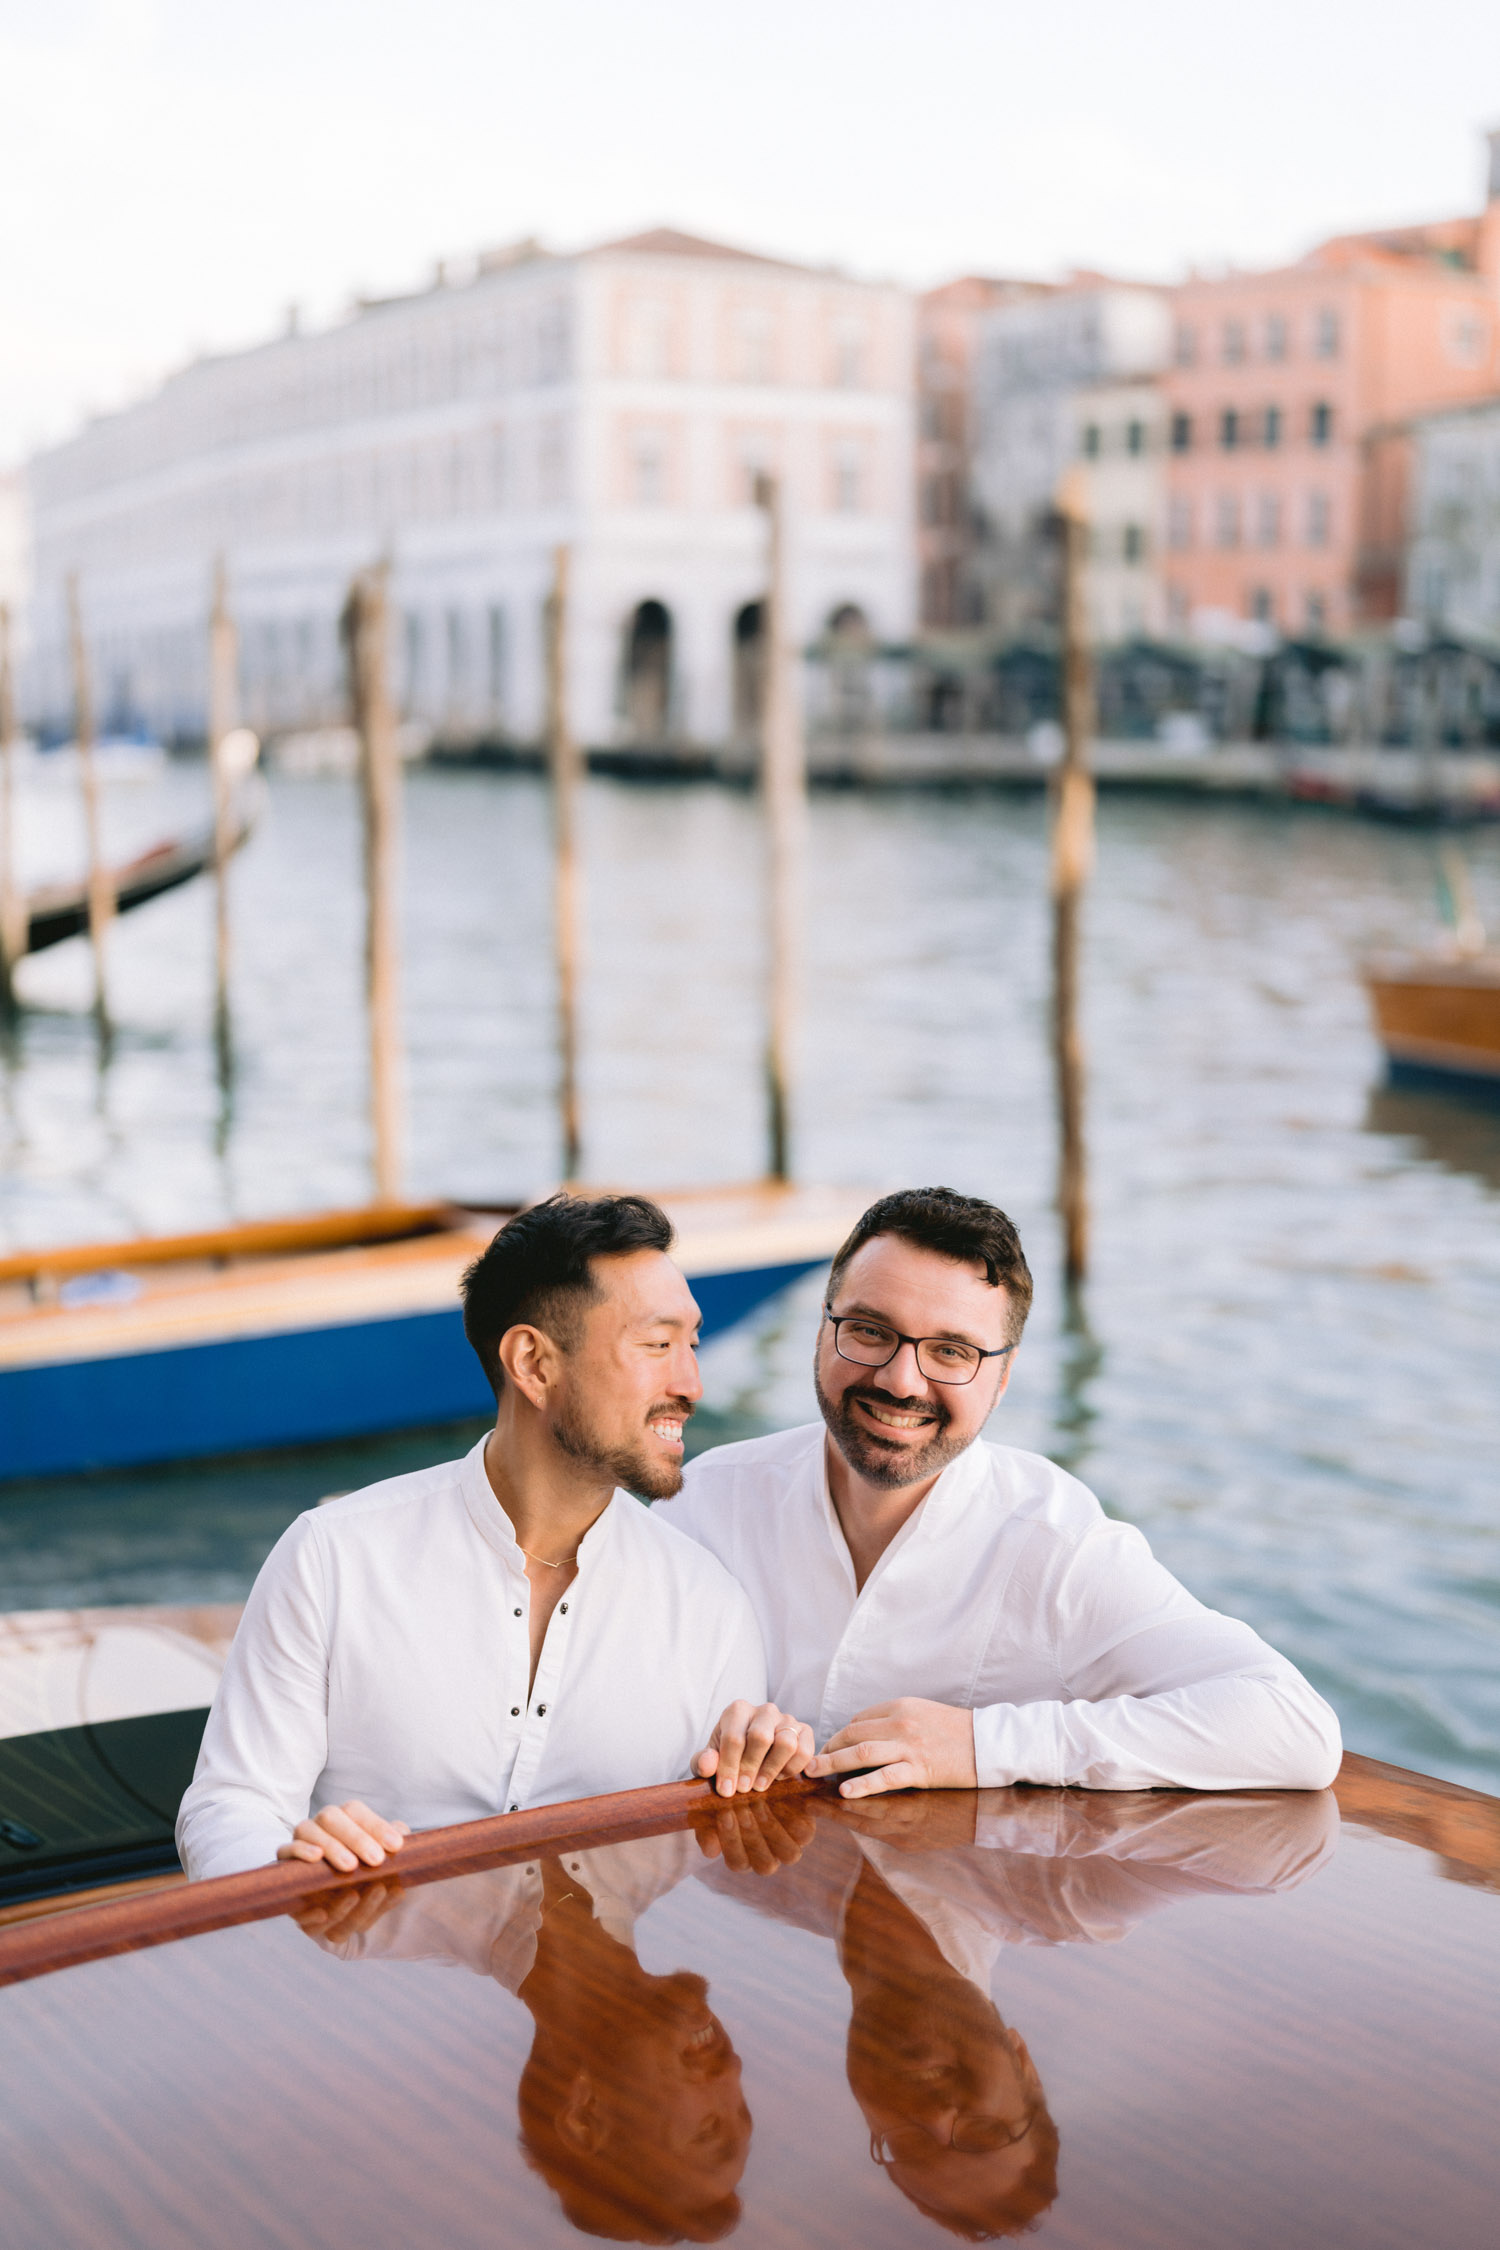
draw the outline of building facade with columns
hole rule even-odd
[[[38,722],[64,725],[70,705],[64,591],[77,572],[102,721],[188,739],[204,731],[207,622],[215,562],[222,557],[239,632],[244,718],[267,733],[326,722],[344,708],[338,618],[353,571],[386,556],[400,625],[394,672],[403,716],[446,740],[535,740],[544,725],[544,609],[557,545],[573,547],[568,681],[575,733],[589,745],[719,745],[754,730],[767,530],[753,493],[759,472],[779,474],[787,497],[792,624],[803,644],[877,645],[905,640],[915,620],[913,313],[907,291],[780,262],[663,229],[566,257],[524,243],[407,297],[363,302],[340,324],[192,365],[138,406],[100,419],[30,464],[35,566],[28,704]]]

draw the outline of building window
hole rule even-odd
[[[1133,419],[1126,425],[1126,451],[1133,456],[1140,456],[1146,451],[1146,425],[1138,419]]]
[[[670,372],[671,312],[668,304],[660,300],[640,299],[628,304],[625,321],[625,370],[630,376],[649,379],[666,377]]]
[[[1321,492],[1312,492],[1307,496],[1306,513],[1306,542],[1309,547],[1322,548],[1329,544],[1331,528],[1331,508],[1328,494]]]
[[[1190,549],[1192,544],[1193,512],[1191,498],[1182,494],[1174,494],[1169,501],[1168,514],[1168,545],[1173,551],[1180,552]]]
[[[1450,316],[1446,326],[1445,343],[1449,358],[1460,366],[1477,366],[1484,362],[1489,339],[1488,327],[1483,319],[1471,313],[1465,312]]]
[[[1318,358],[1331,359],[1338,357],[1340,345],[1340,329],[1339,316],[1333,308],[1320,308],[1315,317],[1314,328],[1314,352]]]
[[[1325,631],[1327,622],[1327,605],[1325,596],[1321,590],[1309,590],[1305,596],[1304,608],[1306,628],[1310,635],[1319,636]]]
[[[1215,537],[1217,546],[1224,550],[1238,547],[1240,539],[1240,507],[1238,495],[1222,493],[1217,498],[1215,520]]]
[[[1247,611],[1250,618],[1258,623],[1271,624],[1274,620],[1274,599],[1270,588],[1257,587],[1250,590],[1247,600]]]
[[[1176,330],[1174,351],[1176,364],[1185,367],[1195,364],[1197,357],[1197,332],[1191,325],[1179,325]]]
[[[1124,526],[1122,545],[1123,559],[1128,563],[1139,563],[1144,559],[1146,546],[1144,527],[1134,523],[1128,523]]]
[[[861,388],[866,379],[866,337],[862,326],[848,325],[841,330],[837,339],[835,357],[835,380],[838,387],[849,389]]]
[[[836,448],[833,467],[833,499],[835,512],[849,514],[861,512],[864,500],[863,449],[856,441],[846,441]]]
[[[769,308],[759,305],[746,305],[739,308],[735,320],[736,373],[739,380],[751,383],[765,383],[772,380],[772,321]]]
[[[1273,313],[1266,317],[1264,328],[1264,356],[1270,361],[1280,361],[1286,359],[1288,335],[1286,319],[1282,315]]]
[[[1262,548],[1274,548],[1279,545],[1281,532],[1281,505],[1279,496],[1273,492],[1263,492],[1259,497],[1256,514],[1256,544]]]
[[[1097,458],[1101,450],[1101,433],[1098,424],[1089,423],[1082,431],[1081,448],[1083,455],[1087,458]]]
[[[635,437],[633,451],[633,496],[636,506],[655,507],[664,505],[667,497],[667,471],[666,446],[662,433],[654,431],[640,431]]]
[[[1237,320],[1225,321],[1223,332],[1223,359],[1225,364],[1238,365],[1244,361],[1246,352],[1245,329],[1243,323]]]
[[[1240,438],[1240,415],[1236,409],[1224,409],[1220,419],[1220,445],[1226,450],[1233,450],[1238,446]]]
[[[1263,425],[1263,441],[1266,449],[1275,449],[1281,442],[1283,423],[1282,411],[1279,406],[1271,405],[1264,410]]]
[[[1188,452],[1191,448],[1192,440],[1192,417],[1188,414],[1180,411],[1172,414],[1170,428],[1170,443],[1172,451],[1179,454]]]
[[[1328,402],[1320,401],[1312,405],[1310,417],[1310,438],[1313,445],[1322,447],[1329,444],[1332,436],[1333,418],[1333,408]]]

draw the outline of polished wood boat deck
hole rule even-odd
[[[330,1882],[323,1870],[287,1867],[76,1906],[0,1928],[0,2158],[7,2250],[132,2250],[559,2245],[592,2238],[874,2249],[1020,2233],[1074,2250],[1492,2249],[1500,2205],[1500,1802],[1350,1757],[1334,1793],[1208,1796],[1031,1790],[898,1796],[855,1807],[799,1784],[721,1814],[698,1783],[512,1816],[412,1839],[394,1876]]]
[[[1500,954],[1417,957],[1371,964],[1366,973],[1378,1036],[1395,1064],[1500,1082]]]

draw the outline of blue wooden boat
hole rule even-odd
[[[378,1206],[177,1236],[26,1252],[0,1258],[0,1480],[273,1448],[452,1421],[493,1411],[493,1400],[462,1332],[458,1279],[506,1213],[435,1204]],[[677,1253],[703,1310],[705,1338],[722,1332],[802,1274],[827,1261],[855,1214],[850,1199],[821,1191],[761,1185],[663,1198],[678,1233]]]

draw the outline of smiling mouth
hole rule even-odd
[[[937,1425],[938,1417],[931,1413],[881,1405],[861,1395],[857,1395],[855,1402],[869,1418],[882,1428],[898,1432],[919,1432],[931,1429]]]

